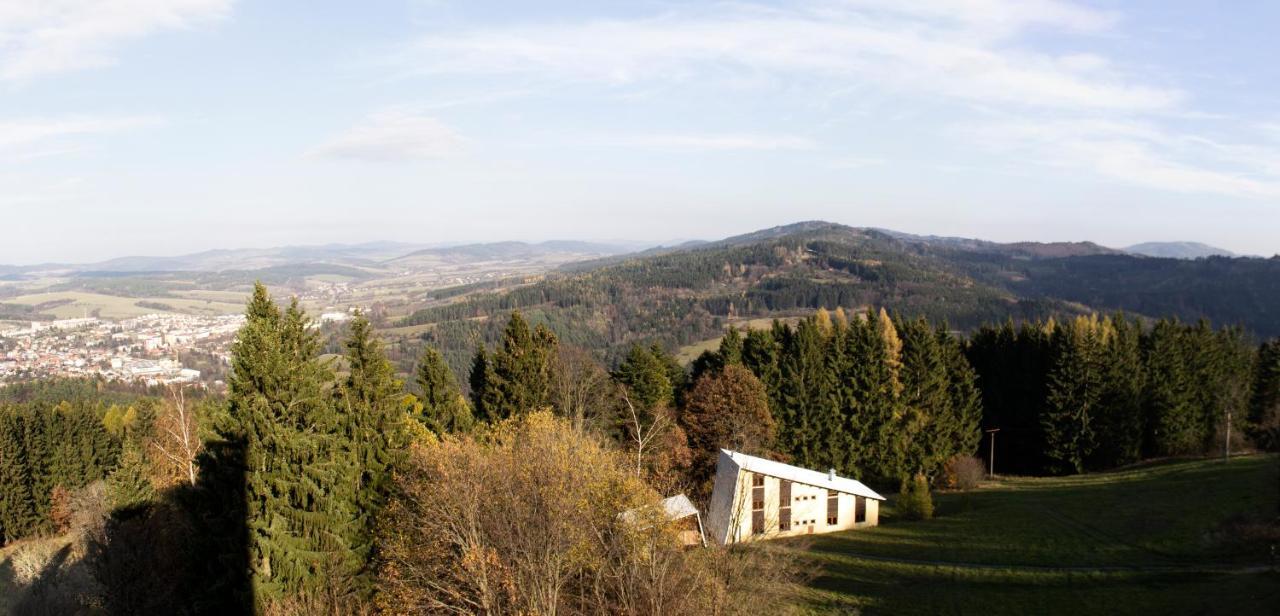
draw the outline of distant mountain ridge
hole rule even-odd
[[[1194,320],[1204,317],[1223,325],[1239,325],[1257,336],[1280,336],[1280,258],[1224,258],[1189,260],[1137,256],[1088,242],[1012,243],[917,235],[816,221],[805,221],[682,247],[658,249],[606,259],[571,264],[531,284],[465,289],[447,295],[449,301],[427,306],[394,323],[400,326],[431,326],[432,337],[460,373],[468,365],[477,340],[497,342],[507,313],[519,308],[552,328],[564,341],[608,355],[623,352],[632,344],[658,342],[676,348],[719,337],[726,323],[810,314],[817,308],[855,310],[876,306],[909,317],[923,316],[961,330],[1007,319],[1067,318],[1084,313],[1122,310],[1140,317]]]
[[[1229,257],[1234,257],[1239,255],[1228,250],[1198,242],[1190,241],[1172,241],[1168,242],[1147,242],[1133,245],[1125,248],[1125,252],[1159,258],[1194,259],[1214,256]]]
[[[632,247],[623,245],[569,240],[552,240],[535,243],[512,241],[468,244],[420,249],[388,260],[391,265],[425,257],[445,259],[503,260],[539,258],[555,254],[568,254],[594,256],[610,256],[628,253],[633,251]]]
[[[321,264],[354,267],[398,266],[416,259],[431,262],[434,258],[446,261],[539,259],[553,255],[574,255],[580,262],[567,266],[579,270],[587,263],[603,264],[625,256],[656,255],[695,249],[745,245],[803,233],[821,233],[874,232],[906,243],[973,252],[1002,254],[1023,258],[1051,258],[1130,254],[1157,258],[1194,259],[1211,256],[1236,257],[1231,251],[1197,242],[1145,242],[1117,250],[1086,241],[1072,242],[1022,242],[1002,243],[972,238],[915,234],[875,227],[858,228],[821,221],[800,221],[712,241],[688,240],[664,245],[635,241],[598,242],[574,240],[552,240],[540,242],[505,241],[461,244],[434,244],[382,241],[351,244],[336,243],[265,248],[216,249],[175,256],[125,256],[92,263],[51,263],[23,266],[0,265],[0,278],[19,277],[30,272],[89,273],[206,272],[264,269],[274,267]]]
[[[305,265],[327,265],[375,268],[413,256],[433,255],[464,260],[503,260],[536,258],[551,255],[607,256],[621,254],[647,246],[643,244],[612,244],[567,240],[552,240],[538,243],[528,243],[516,241],[449,245],[379,241],[355,244],[298,245],[268,248],[216,249],[175,256],[125,256],[92,263],[50,263],[22,266],[0,265],[0,278],[38,272],[50,272],[74,275],[112,273],[211,272],[256,270],[279,267]]]

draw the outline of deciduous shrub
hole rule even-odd
[[[688,549],[679,544],[675,526],[663,516],[657,494],[638,477],[632,460],[573,429],[569,422],[540,412],[511,418],[477,434],[444,436],[438,444],[415,445],[406,467],[398,476],[398,494],[384,511],[380,535],[380,563],[377,600],[380,611],[399,614],[444,613],[611,614],[747,614],[784,612],[784,600],[793,587],[794,556],[755,547]]]
[[[943,469],[942,480],[942,486],[950,489],[969,490],[977,487],[985,476],[986,470],[981,460],[973,456],[967,455],[957,455],[948,460]]]

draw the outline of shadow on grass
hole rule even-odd
[[[27,586],[17,585],[12,567],[1,573],[8,577],[0,580],[0,589],[13,588],[22,594],[8,609],[14,615],[77,614],[161,614],[166,615],[211,614],[225,615],[252,614],[255,606],[251,587],[245,505],[243,448],[233,443],[212,444],[201,459],[201,472],[195,485],[181,484],[162,493],[148,505],[112,511],[101,530],[90,532],[83,540],[84,558],[71,559],[76,543],[60,548]]]
[[[813,552],[831,560],[860,555],[918,560],[1017,566],[1097,567],[1150,567],[1211,564],[1259,564],[1268,562],[1268,544],[1233,541],[1222,529],[1232,519],[1274,516],[1280,497],[1274,487],[1280,473],[1277,456],[1254,456],[1224,464],[1220,461],[1185,462],[1110,473],[1051,479],[1010,479],[997,486],[967,492],[939,493],[935,499],[936,519],[916,523],[895,518],[892,503],[883,508],[882,526],[816,537]]]

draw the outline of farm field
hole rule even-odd
[[[1173,462],[1114,472],[1063,478],[1011,478],[994,481],[972,492],[936,494],[937,517],[916,523],[894,519],[892,504],[883,509],[881,527],[809,538],[803,544],[822,569],[803,594],[811,613],[844,613],[860,608],[865,614],[1280,614],[1280,572],[1269,568],[1270,542],[1232,532],[1233,522],[1276,516],[1279,486],[1277,456],[1248,456],[1225,463],[1215,460]]]
[[[676,359],[683,365],[688,365],[705,351],[714,351],[719,348],[723,335],[698,342],[679,348],[675,354]],[[774,318],[755,318],[751,319],[738,319],[731,321],[730,325],[739,329],[769,329],[772,325]],[[803,317],[780,317],[776,319],[788,325],[796,325]]]
[[[33,306],[39,306],[57,302],[52,307],[40,308],[40,312],[50,314],[59,319],[74,318],[96,314],[102,318],[121,319],[156,313],[174,313],[204,315],[234,314],[243,311],[243,302],[218,301],[210,298],[156,297],[125,297],[78,291],[62,291],[25,295],[8,299],[3,303]],[[167,309],[159,309],[158,304],[166,305]],[[152,303],[150,307],[139,303]]]

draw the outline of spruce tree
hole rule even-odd
[[[479,420],[490,421],[494,419],[490,410],[491,400],[496,388],[492,388],[488,385],[492,379],[492,370],[487,352],[483,345],[480,345],[473,356],[468,379],[474,416]]]
[[[1254,372],[1248,419],[1248,435],[1261,448],[1268,451],[1280,451],[1280,339],[1274,339],[1262,345],[1258,351]]]
[[[386,358],[381,342],[374,334],[370,324],[363,314],[357,313],[351,323],[345,355],[350,371],[344,382],[336,389],[341,429],[340,439],[347,455],[355,462],[355,491],[354,504],[358,522],[350,549],[365,566],[360,576],[359,592],[371,591],[372,551],[378,515],[390,496],[393,472],[402,458],[405,442],[401,420],[404,413],[402,385],[396,378],[393,366]]]
[[[741,365],[742,361],[743,347],[743,338],[737,328],[730,326],[724,337],[721,340],[718,352],[718,361],[720,366],[731,365]]]
[[[501,345],[480,364],[472,365],[473,395],[477,397],[477,411],[483,411],[481,417],[492,421],[550,406],[554,365],[558,344],[554,334],[542,324],[531,330],[520,312],[516,311],[512,315],[504,331]]]
[[[56,441],[51,440],[51,413],[30,409],[24,410],[23,433],[24,449],[28,463],[28,467],[31,497],[38,520],[37,531],[47,532],[52,490],[55,485],[52,465],[48,462],[53,459]]]
[[[33,498],[29,460],[23,438],[23,418],[16,410],[0,407],[0,545],[36,533],[40,522]]]
[[[107,478],[108,495],[114,512],[118,514],[125,513],[145,507],[155,498],[155,490],[149,479],[147,464],[140,445],[131,439],[125,443],[118,466]]]
[[[881,334],[880,326],[869,312],[867,319],[853,319],[835,340],[842,348],[829,363],[828,370],[832,373],[833,393],[840,411],[839,438],[837,447],[842,459],[835,467],[847,476],[883,478],[896,475],[896,459],[893,426],[898,410],[898,398],[894,389],[896,381]]]
[[[256,284],[246,312],[247,319],[232,346],[232,372],[229,378],[228,413],[230,420],[223,435],[226,440],[241,443],[245,453],[245,495],[251,570],[257,597],[268,602],[292,593],[317,596],[323,588],[327,596],[343,596],[355,590],[355,576],[364,565],[359,538],[361,528],[355,505],[359,466],[343,436],[343,428],[328,390],[333,375],[318,359],[320,342],[295,299],[282,314],[260,283]]]
[[[781,338],[782,355],[779,364],[782,384],[776,407],[783,414],[775,419],[779,425],[779,449],[790,454],[797,465],[813,467],[821,454],[821,447],[818,441],[821,407],[829,398],[830,392],[825,390],[826,381],[823,338],[811,319],[805,319],[792,328],[786,328]]]
[[[953,452],[953,444],[946,438],[952,418],[950,382],[945,361],[932,328],[922,318],[902,323],[897,329],[901,335],[901,414],[893,428],[893,450],[897,457],[898,476],[904,479],[919,474],[930,476],[940,468]]]
[[[470,429],[474,419],[466,399],[462,394],[454,374],[445,361],[443,355],[433,347],[427,346],[423,351],[416,373],[416,382],[421,392],[418,397],[422,410],[420,415],[416,417],[426,427],[438,435],[448,433],[464,432]]]
[[[1050,468],[1061,473],[1078,473],[1084,471],[1084,462],[1098,444],[1093,419],[1102,395],[1101,342],[1096,321],[1080,317],[1072,324],[1059,328],[1055,334],[1058,349],[1055,364],[1049,375],[1049,385],[1045,411],[1041,418],[1044,441],[1046,445],[1045,454],[1050,459]]]
[[[1188,352],[1180,326],[1175,321],[1161,320],[1155,324],[1144,340],[1143,363],[1148,379],[1144,406],[1147,426],[1145,439],[1147,456],[1164,456],[1191,453],[1201,448],[1201,416],[1195,405],[1192,392],[1193,382],[1186,358]]]
[[[611,375],[614,380],[625,388],[631,403],[639,409],[651,411],[661,406],[669,406],[675,403],[675,389],[668,375],[667,367],[660,357],[656,356],[651,348],[636,345],[632,347],[618,367]]]
[[[957,455],[972,455],[976,450],[982,437],[981,426],[983,410],[980,390],[975,371],[964,356],[960,340],[950,334],[945,323],[937,330],[938,345],[947,374],[950,413],[937,434],[948,446],[947,458]]]
[[[1145,386],[1145,373],[1142,366],[1141,349],[1141,326],[1121,314],[1114,314],[1109,321],[1110,336],[1103,346],[1100,363],[1103,385],[1094,419],[1099,436],[1098,445],[1088,463],[1089,467],[1097,469],[1111,468],[1135,462],[1141,458],[1143,431],[1142,399]]]

